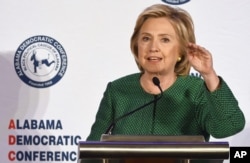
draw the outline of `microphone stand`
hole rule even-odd
[[[162,88],[161,88],[159,79],[157,77],[153,77],[152,80],[155,85],[159,88],[161,92],[160,96],[153,100],[141,106],[140,107],[133,110],[132,111],[125,114],[119,117],[112,122],[106,131],[105,134],[107,134],[111,135],[114,128],[117,122],[125,117],[126,117],[136,112],[149,105],[157,101],[161,98],[162,98],[163,94]]]

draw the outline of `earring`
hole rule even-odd
[[[177,62],[180,62],[182,58],[180,57],[178,57]]]

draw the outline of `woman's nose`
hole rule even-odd
[[[156,40],[152,40],[151,44],[150,45],[150,52],[159,52],[159,49],[158,44]]]

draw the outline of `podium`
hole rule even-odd
[[[149,163],[222,163],[224,159],[229,159],[229,146],[228,142],[205,142],[203,136],[137,136],[115,135],[102,135],[101,140],[99,141],[80,141],[78,145],[78,162],[83,163]]]

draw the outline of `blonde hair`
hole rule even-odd
[[[179,49],[181,60],[176,62],[175,69],[175,73],[178,75],[185,75],[189,74],[190,70],[190,64],[187,58],[186,49],[188,43],[190,42],[195,43],[195,38],[193,21],[191,17],[188,12],[180,8],[174,8],[166,5],[160,4],[156,4],[147,8],[138,16],[134,30],[134,31],[131,37],[130,43],[130,47],[132,52],[137,59],[138,55],[138,47],[137,42],[139,33],[141,28],[145,21],[149,18],[154,18],[165,17],[169,19],[175,30],[177,34],[180,45]],[[142,72],[144,71],[137,61],[136,62],[138,67]]]

